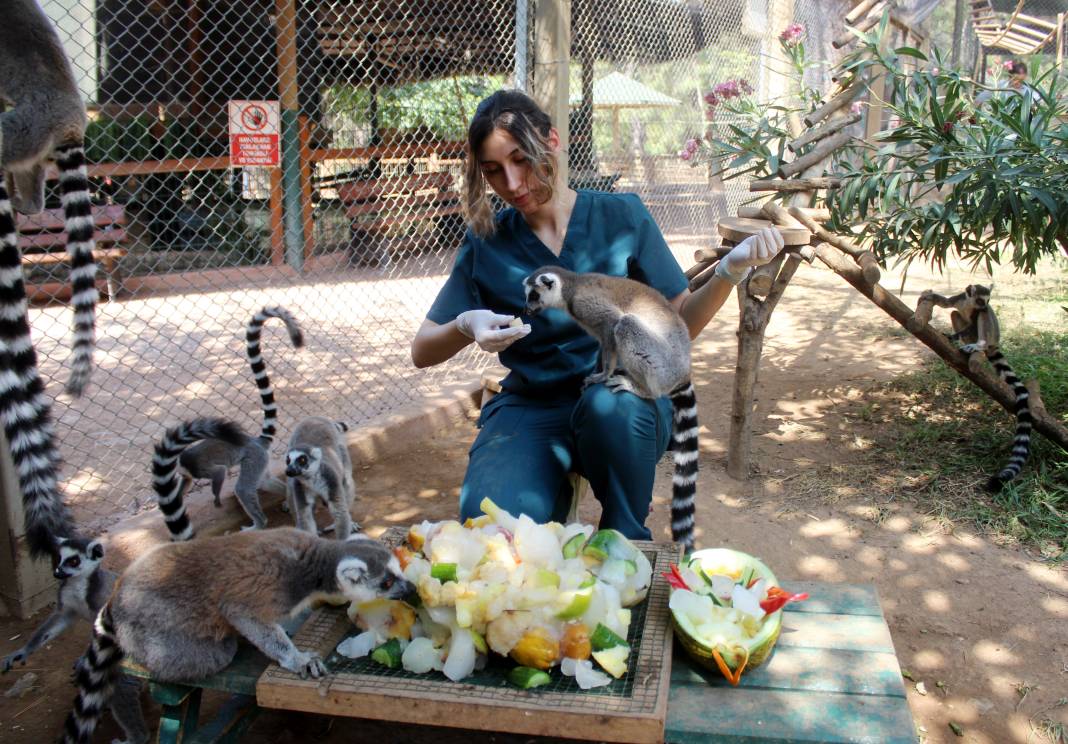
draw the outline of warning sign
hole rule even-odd
[[[233,166],[278,166],[280,161],[279,146],[280,116],[279,101],[251,101],[231,100],[229,104],[230,159]]]

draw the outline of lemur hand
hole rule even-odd
[[[744,280],[752,267],[760,266],[769,262],[782,250],[784,243],[781,233],[774,227],[766,227],[744,240],[732,249],[718,264],[715,273],[735,285]]]
[[[475,340],[479,347],[486,352],[495,353],[502,351],[519,339],[529,334],[532,328],[528,324],[512,327],[508,324],[514,320],[514,316],[495,313],[485,309],[468,310],[456,317],[456,328],[464,335]]]

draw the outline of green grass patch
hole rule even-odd
[[[1068,453],[1035,432],[1033,436],[1031,457],[1020,476],[995,495],[987,494],[982,487],[987,477],[997,472],[1009,458],[1016,419],[939,359],[930,359],[920,371],[899,377],[885,389],[905,398],[886,412],[885,422],[891,424],[886,449],[898,466],[924,476],[924,487],[918,496],[936,508],[946,518],[953,521],[970,520],[983,530],[1037,547],[1047,558],[1068,560]],[[1068,424],[1068,332],[1020,329],[1003,339],[1001,350],[1022,380],[1037,379],[1047,411]]]

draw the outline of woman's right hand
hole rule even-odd
[[[531,329],[529,324],[514,326],[509,325],[516,317],[512,315],[498,314],[486,309],[476,309],[464,312],[456,317],[456,328],[464,335],[474,340],[482,350],[491,353],[497,353],[509,347],[514,342],[530,333]]]

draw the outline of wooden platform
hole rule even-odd
[[[809,591],[810,600],[790,605],[784,615],[782,632],[769,663],[749,674],[744,674],[739,687],[731,687],[720,674],[706,671],[691,662],[683,649],[676,643],[665,741],[679,744],[871,742],[881,744],[914,744],[916,735],[891,637],[874,586],[799,582],[785,582],[791,592]]]
[[[263,707],[384,720],[555,737],[564,733],[571,738],[657,744],[662,741],[667,711],[672,639],[667,604],[668,584],[657,578],[646,601],[635,607],[629,638],[633,651],[626,676],[606,687],[585,691],[556,671],[553,685],[529,692],[510,685],[503,679],[513,663],[492,664],[458,684],[439,674],[416,675],[400,670],[390,670],[365,659],[350,661],[332,654],[337,644],[355,630],[340,607],[316,610],[293,639],[298,648],[317,650],[332,674],[322,680],[307,680],[271,664],[257,684],[257,702]],[[656,578],[678,560],[678,548],[671,544],[634,541],[651,560]]]

